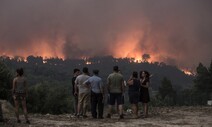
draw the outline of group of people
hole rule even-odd
[[[107,99],[108,107],[108,112],[106,116],[107,118],[111,118],[112,114],[112,110],[114,105],[117,105],[117,109],[119,113],[119,118],[122,119],[124,118],[123,111],[124,99],[124,95],[126,88],[126,86],[128,86],[128,90],[129,100],[132,106],[133,118],[138,118],[138,103],[142,101],[143,107],[143,117],[147,117],[148,115],[148,103],[150,100],[149,93],[148,89],[150,81],[149,78],[150,78],[150,74],[146,71],[140,71],[140,77],[137,71],[133,72],[130,78],[125,83],[123,76],[120,72],[118,66],[114,66],[113,69],[113,73],[110,74],[107,79],[107,84],[104,85],[103,81],[102,80],[99,76],[99,70],[93,70],[93,74],[91,77],[90,75],[87,67],[83,67],[82,74],[79,69],[74,69],[74,77],[72,78],[73,92],[75,103],[75,116],[79,118],[80,117],[86,118],[87,116],[86,112],[88,109],[89,104],[91,104],[91,109],[92,117],[94,118],[103,119],[104,105],[105,99]],[[98,108],[98,113],[97,111]]]
[[[150,100],[149,93],[148,89],[150,81],[149,82],[150,74],[146,71],[140,71],[140,77],[138,76],[138,72],[133,72],[131,76],[127,82],[125,82],[123,76],[120,72],[118,66],[113,66],[113,73],[110,74],[107,79],[107,84],[105,85],[102,80],[99,76],[99,70],[93,70],[93,74],[94,75],[90,76],[87,66],[83,68],[82,72],[78,69],[74,69],[74,75],[72,79],[74,101],[75,103],[75,114],[78,118],[81,117],[86,118],[87,116],[86,112],[87,112],[89,104],[91,104],[91,112],[93,118],[103,119],[104,105],[105,100],[107,99],[108,107],[108,111],[107,118],[111,118],[112,114],[112,109],[115,104],[117,105],[117,110],[119,111],[120,119],[124,119],[123,111],[124,99],[124,95],[127,84],[128,86],[129,101],[132,105],[132,110],[134,115],[133,118],[138,118],[138,103],[141,102],[143,103],[143,110],[144,112],[143,117],[148,117],[148,105],[147,105]],[[14,78],[12,91],[13,97],[15,104],[15,112],[18,123],[21,123],[19,116],[19,101],[21,101],[27,125],[31,122],[28,120],[26,102],[26,98],[28,94],[26,79],[24,76],[24,72],[22,68],[16,70],[17,76]],[[96,111],[98,107],[98,112]]]

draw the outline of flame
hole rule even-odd
[[[195,74],[192,70],[188,69],[181,69],[182,72],[187,75],[191,75],[189,76],[195,75]]]
[[[135,60],[131,61],[132,62],[141,63],[143,60],[142,55],[145,54],[151,53],[150,55],[150,59],[148,59],[148,62],[153,62],[158,60],[160,60],[156,58],[157,56],[153,54],[155,53],[151,51],[147,51],[147,48],[146,51],[142,51],[141,48],[139,48],[140,39],[139,38],[135,38],[134,36],[131,37],[123,39],[125,40],[120,40],[120,42],[117,42],[115,46],[116,48],[117,46],[116,50],[114,50],[113,56],[116,58],[131,58]]]
[[[60,58],[64,59],[65,57],[62,50],[63,50],[63,39],[58,39],[56,43],[52,45],[49,44],[53,44],[48,42],[51,40],[36,40],[32,41],[28,47],[23,50],[18,50],[11,52],[7,50],[3,52],[0,52],[0,54],[4,56],[8,56],[10,59],[14,59],[17,56],[19,56],[19,61],[23,61],[21,59],[23,58],[24,61],[26,61],[26,58],[31,55],[36,56],[40,56],[46,59],[49,58]]]
[[[93,63],[89,61],[88,61],[84,64],[90,65],[91,64]]]

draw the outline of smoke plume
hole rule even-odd
[[[0,0],[0,55],[23,56],[34,55],[50,57],[76,58],[98,56],[112,55],[115,57],[133,57],[140,59],[143,54],[151,54],[151,61],[162,61],[181,66],[192,66],[200,62],[208,64],[212,58],[212,35],[211,37],[212,23],[211,9],[212,0],[20,0],[16,1],[8,0]]]

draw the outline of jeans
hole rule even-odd
[[[104,107],[103,98],[103,94],[101,93],[95,93],[91,91],[91,108],[92,116],[93,118],[97,118],[97,111],[96,110],[98,106],[98,118],[103,118],[103,111]]]

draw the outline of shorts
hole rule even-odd
[[[15,93],[14,96],[14,100],[20,100],[18,101],[26,100],[26,93]]]
[[[124,95],[123,97],[122,93],[110,93],[108,97],[108,104],[111,105],[115,105],[116,102],[117,104],[118,105],[123,105],[124,103]]]
[[[129,100],[130,104],[138,104],[139,100],[139,92],[130,92],[128,93],[129,97]]]

